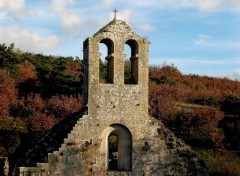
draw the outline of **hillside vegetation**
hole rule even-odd
[[[231,80],[227,78],[217,78],[205,76],[191,75],[184,75],[173,65],[166,65],[159,66],[150,66],[149,71],[149,114],[159,119],[180,138],[190,145],[194,148],[198,156],[206,162],[212,175],[240,175],[240,165],[235,161],[239,161],[240,140],[240,82]],[[83,66],[80,58],[48,56],[24,52],[14,49],[14,44],[7,46],[4,44],[0,44],[0,135],[0,156],[7,156],[15,151],[17,147],[23,144],[23,137],[51,129],[56,124],[71,114],[80,110],[82,105]],[[100,67],[102,79],[106,79],[106,64],[101,62]],[[225,165],[225,169],[221,170],[216,170],[219,164]],[[227,169],[230,164],[234,171]],[[126,76],[130,72],[126,70]]]

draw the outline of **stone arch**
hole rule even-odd
[[[133,39],[130,39],[126,41],[125,44],[128,45],[131,49],[130,66],[130,73],[131,75],[130,80],[128,80],[124,79],[124,83],[127,84],[138,84],[138,57],[139,47],[137,41]],[[126,69],[125,67],[124,69]]]
[[[133,57],[137,55],[138,53],[138,45],[137,41],[133,39],[130,39],[126,41],[125,44],[129,45],[131,49],[131,57]]]
[[[109,160],[108,162],[109,156],[109,152],[108,139],[110,135],[116,135],[118,138],[118,155],[117,166],[117,170],[124,171],[130,171],[132,168],[132,135],[128,128],[123,125],[119,124],[112,124],[104,129],[104,130],[101,137],[102,138],[101,147],[101,166],[102,170],[107,171],[109,170]]]
[[[113,83],[114,81],[114,44],[112,40],[108,38],[106,38],[102,39],[99,43],[102,43],[106,45],[107,49],[107,57],[106,55],[105,59],[107,62],[106,74],[107,73],[106,83]]]

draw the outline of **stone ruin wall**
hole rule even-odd
[[[207,175],[207,169],[204,164],[197,159],[191,148],[175,137],[172,132],[165,128],[163,124],[157,120],[148,116],[148,41],[140,37],[124,22],[120,20],[113,20],[99,31],[92,37],[87,39],[84,43],[84,67],[85,71],[84,76],[84,104],[88,107],[88,111],[83,117],[79,119],[58,151],[48,154],[48,163],[38,163],[36,167],[20,167],[19,171],[21,176],[30,175],[61,175],[65,176],[94,175],[98,176],[111,175],[154,176],[177,175]],[[134,51],[131,56],[138,59],[137,68],[138,72],[136,84],[124,84],[124,44],[130,40],[131,47]],[[110,69],[114,68],[110,75],[112,82],[107,84],[99,83],[99,59],[101,56],[99,49],[99,44],[102,40],[109,48],[107,59],[112,59],[110,63]],[[119,136],[119,154],[123,155],[118,164],[119,170],[109,171],[108,154],[108,136],[113,133]],[[132,42],[136,40],[137,47]]]

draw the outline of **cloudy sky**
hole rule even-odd
[[[113,19],[113,9],[117,8],[118,11],[117,18],[125,21],[140,35],[146,37],[151,41],[150,52],[150,64],[158,64],[167,63],[176,65],[182,73],[226,77],[233,79],[240,79],[240,0],[133,0],[29,0],[0,0],[0,43],[15,43],[15,46],[25,51],[50,55],[79,57],[82,58],[82,43],[87,37],[91,36],[99,29]]]

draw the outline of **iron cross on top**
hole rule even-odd
[[[116,7],[113,12],[114,12],[114,21],[116,18],[118,10],[117,12]]]

